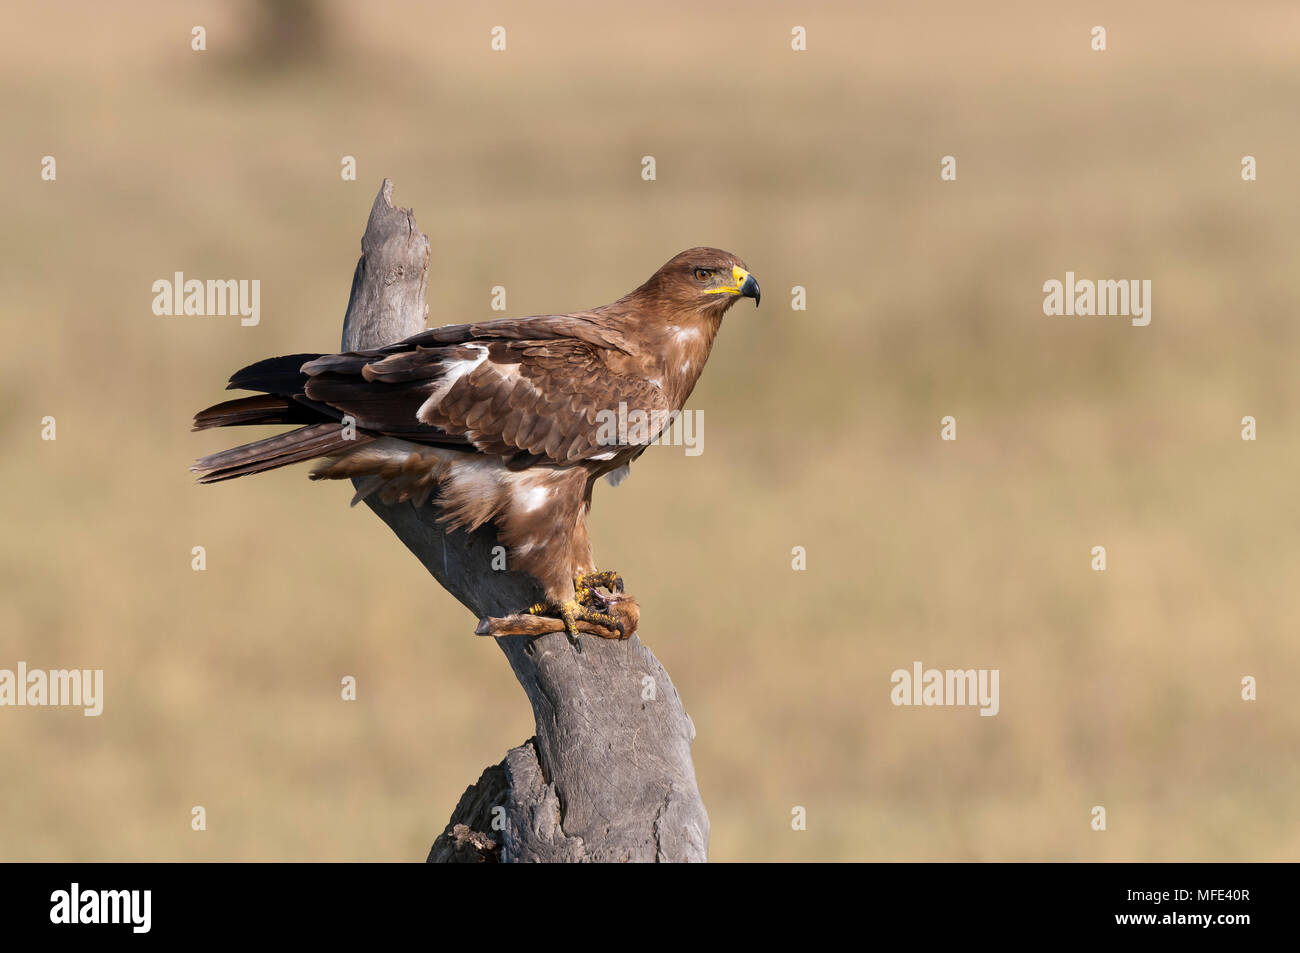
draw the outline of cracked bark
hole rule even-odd
[[[466,791],[428,855],[429,862],[630,861],[706,861],[710,825],[696,783],[690,749],[695,730],[665,669],[637,636],[618,642],[582,636],[582,653],[574,651],[561,632],[534,638],[515,636],[495,639],[530,701],[536,723],[536,736],[508,752],[502,763],[490,767]],[[429,241],[417,226],[412,211],[392,206],[392,182],[384,180],[367,223],[343,329],[343,350],[361,350],[393,343],[425,329]],[[476,618],[517,613],[541,596],[537,586],[525,575],[491,570],[492,548],[498,544],[491,525],[470,534],[443,530],[432,506],[388,505],[368,499],[367,503],[443,587],[475,615],[465,620],[464,637],[470,637]]]

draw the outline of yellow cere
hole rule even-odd
[[[740,294],[740,289],[745,279],[749,277],[749,273],[744,269],[738,266],[733,266],[733,271],[734,285],[710,289],[706,289],[704,293],[721,293]]]

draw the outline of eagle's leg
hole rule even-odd
[[[612,592],[622,593],[624,589],[624,583],[618,572],[610,570],[588,572],[575,577],[575,589],[578,594],[578,602],[588,602],[584,597],[584,590],[593,590],[601,586]]]
[[[626,637],[625,628],[623,622],[610,613],[599,611],[575,599],[557,603],[536,603],[527,610],[528,614],[554,616],[563,620],[567,637],[572,645],[579,646],[577,623],[584,622],[601,626],[616,632],[618,640]],[[604,608],[608,608],[607,604],[598,600],[597,604]]]

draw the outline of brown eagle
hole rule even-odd
[[[739,257],[714,248],[698,247],[679,253],[635,290],[610,304],[584,312],[503,319],[433,328],[381,349],[327,355],[296,354],[259,361],[233,374],[227,387],[261,393],[213,405],[195,415],[195,430],[238,425],[297,424],[294,430],[201,458],[192,468],[208,484],[313,459],[321,460],[311,479],[359,479],[355,503],[373,493],[382,501],[437,505],[441,523],[471,531],[491,520],[509,554],[510,565],[538,580],[547,600],[528,611],[557,616],[572,639],[580,620],[628,636],[624,621],[610,611],[610,590],[623,591],[617,574],[596,571],[586,524],[594,483],[604,475],[616,484],[650,443],[672,423],[699,379],[725,312],[742,296],[759,301],[760,287]],[[629,434],[629,419],[651,421],[640,433]]]

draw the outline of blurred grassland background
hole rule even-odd
[[[670,671],[699,732],[693,751],[717,860],[1296,860],[1300,850],[1300,713],[1297,317],[1300,306],[1300,9],[1293,3],[972,3],[322,4],[316,33],[276,34],[257,4],[9,4],[0,43],[3,322],[0,666],[105,668],[105,711],[0,709],[0,858],[14,860],[421,860],[465,787],[533,730],[529,709],[502,656],[374,516],[297,468],[217,487],[195,487],[186,466],[231,436],[189,433],[192,412],[218,399],[232,370],[269,354],[335,349],[366,215],[383,176],[431,238],[430,324],[490,318],[490,287],[506,285],[511,315],[581,309],[620,297],[681,248],[710,243],[739,253],[763,284],[764,304],[730,313],[691,405],[705,412],[704,454],[652,449],[620,489],[598,488],[591,524],[599,563],[621,570],[644,607],[642,634]],[[889,674],[920,659],[928,666],[1000,668],[1002,713],[892,707]],[[1043,316],[1041,285],[1065,274],[1152,280],[1153,322]],[[151,283],[178,270],[190,278],[260,278],[262,319],[153,316]],[[358,676],[358,702],[338,700],[342,675]],[[490,52],[489,29],[507,26],[508,52]],[[939,181],[942,155],[958,157],[958,181]],[[1092,25],[1107,26],[1109,51],[1089,50]],[[1107,546],[1109,571],[1089,571],[1092,546]],[[957,417],[958,441],[940,442],[939,418]],[[792,25],[808,28],[808,52],[790,51]],[[340,181],[341,156],[357,156],[358,181]],[[1259,678],[1259,701],[1239,700],[1246,674]],[[789,309],[791,286],[807,287],[807,312]],[[1259,419],[1258,442],[1239,439],[1245,414]],[[192,25],[207,27],[207,52],[190,51]],[[208,831],[190,831],[191,806],[207,808]],[[57,442],[39,440],[42,416],[57,417]],[[791,832],[792,806],[808,808],[808,831]],[[1259,181],[1240,180],[1245,154],[1258,157]],[[658,181],[641,181],[640,158],[657,157]],[[192,546],[207,547],[207,572],[190,570]],[[1096,804],[1109,811],[1106,833],[1088,828]],[[57,157],[57,182],[38,177],[45,154]],[[794,545],[808,548],[807,572],[791,571]]]

